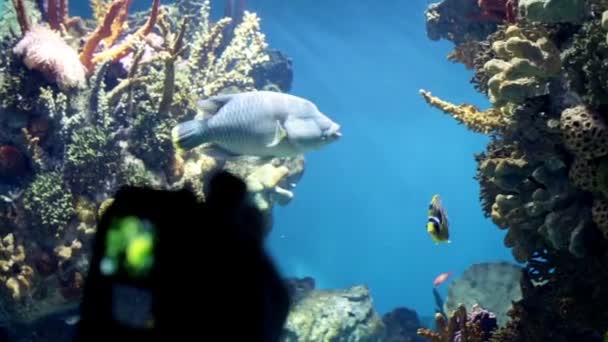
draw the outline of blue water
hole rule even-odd
[[[308,156],[305,175],[297,187],[295,200],[286,207],[275,208],[275,226],[268,242],[271,251],[286,276],[313,276],[321,288],[341,288],[363,283],[370,287],[377,310],[382,314],[398,306],[407,306],[426,316],[433,312],[432,281],[439,273],[450,271],[457,277],[472,263],[513,259],[503,244],[504,233],[483,216],[478,198],[479,186],[473,178],[476,170],[473,155],[484,150],[487,137],[469,132],[450,117],[428,106],[418,94],[420,88],[431,90],[433,94],[456,103],[468,102],[483,108],[490,106],[484,97],[475,92],[468,81],[473,74],[461,65],[448,62],[445,57],[451,50],[450,43],[429,41],[426,36],[424,14],[428,1],[416,0],[349,1],[265,0],[249,0],[249,8],[261,16],[263,30],[271,47],[287,53],[294,61],[295,78],[292,93],[311,99],[325,112],[343,126],[343,140]],[[451,244],[435,245],[426,233],[426,212],[430,198],[435,193],[441,194],[451,221]],[[88,4],[72,2],[74,14],[89,15]],[[134,0],[133,9],[149,8],[151,0]],[[217,14],[223,10],[223,1],[213,1]]]

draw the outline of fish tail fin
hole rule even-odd
[[[171,133],[172,137],[172,141],[175,148],[179,150],[189,150],[194,148],[204,143],[205,141],[204,134],[205,124],[204,120],[195,119],[180,123],[173,128]]]

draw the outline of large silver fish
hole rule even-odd
[[[255,91],[215,96],[199,102],[199,106],[208,115],[202,119],[195,119],[178,124],[172,131],[173,142],[178,149],[188,150],[204,144],[212,144],[231,155],[266,157],[290,157],[323,147],[341,137],[340,126],[318,110],[315,104],[310,101],[290,94],[268,91]]]

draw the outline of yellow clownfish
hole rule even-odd
[[[449,236],[449,225],[447,213],[445,209],[442,204],[441,199],[439,195],[434,195],[431,200],[429,207],[427,226],[427,231],[433,240],[437,244],[442,243],[450,243]]]

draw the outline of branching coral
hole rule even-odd
[[[470,129],[475,132],[487,134],[494,131],[500,130],[509,124],[509,119],[499,111],[494,109],[490,109],[482,112],[473,105],[465,104],[457,106],[433,96],[430,92],[424,90],[420,90],[420,93],[428,104],[441,110],[450,115],[460,123],[465,125]]]
[[[269,57],[265,52],[267,45],[264,34],[260,32],[260,20],[255,13],[245,11],[242,22],[234,29],[234,37],[218,57],[214,54],[222,41],[222,33],[227,25],[231,22],[231,18],[224,18],[211,26],[209,18],[209,0],[201,9],[201,19],[200,31],[193,44],[193,50],[190,57],[190,64],[192,72],[196,74],[195,84],[197,93],[202,96],[206,97],[214,95],[223,89],[232,86],[236,86],[240,89],[251,90],[254,84],[254,79],[250,76],[254,67],[268,61]]]
[[[118,37],[119,33],[123,26],[126,19],[126,12],[131,0],[114,0],[109,7],[102,22],[87,40],[80,54],[80,62],[84,65],[88,72],[92,72],[97,64],[110,60],[115,62],[133,52],[134,44],[148,35],[152,30],[156,24],[158,18],[160,5],[160,0],[154,0],[149,18],[144,25],[124,41],[98,53],[95,53],[101,42],[104,41],[112,43]]]

